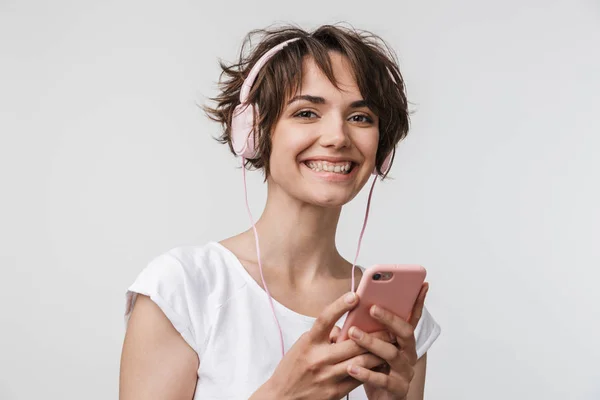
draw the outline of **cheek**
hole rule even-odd
[[[297,163],[297,158],[300,153],[310,147],[312,142],[310,132],[307,132],[301,129],[281,126],[272,137],[271,163],[277,164],[282,167]]]
[[[375,160],[376,155],[378,147],[379,134],[377,130],[372,132],[361,132],[361,134],[356,136],[354,142],[355,145],[363,155],[366,158],[370,160]]]

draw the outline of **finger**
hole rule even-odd
[[[332,398],[338,398],[342,399],[351,392],[359,386],[363,384],[361,381],[357,380],[350,376],[346,373],[346,377],[340,383],[338,387],[338,393]]]
[[[335,343],[331,345],[328,349],[328,353],[325,360],[327,364],[331,365],[339,363],[357,356],[362,354],[367,353],[367,350],[360,346],[352,340],[348,340],[340,343]]]
[[[311,339],[315,341],[322,340],[328,337],[335,323],[341,318],[343,314],[354,308],[358,301],[358,297],[354,292],[349,292],[327,306],[317,318],[309,332]]]
[[[395,335],[390,332],[386,330],[381,330],[383,331],[379,331],[371,333],[382,340],[386,341],[390,343],[395,343],[397,339]],[[341,330],[338,326],[334,326],[330,334],[329,338],[331,344],[338,343],[339,337]]]
[[[396,336],[398,344],[403,348],[410,348],[415,346],[414,327],[402,318],[387,310],[379,306],[372,306],[370,312],[371,316],[387,328],[392,333]]]
[[[392,343],[396,342],[396,336],[388,330],[386,329],[387,330],[383,330],[372,332],[370,334],[374,335],[379,338],[388,342]],[[336,344],[339,340],[339,333],[341,333],[341,330],[339,330],[335,338]]]
[[[386,363],[370,369],[373,371],[378,372],[386,374],[389,374],[391,370],[389,364]]]
[[[338,338],[341,331],[341,330],[338,326],[334,326],[329,336],[330,343],[336,343]]]
[[[415,328],[416,328],[421,317],[424,306],[425,299],[429,288],[429,283],[425,282],[422,288],[416,301],[410,316],[409,323]]]
[[[410,380],[400,378],[392,374],[385,374],[367,369],[356,365],[348,366],[348,372],[350,376],[363,383],[366,383],[397,395],[399,398],[403,398],[408,392]]]
[[[381,358],[393,366],[398,365],[401,361],[401,353],[398,348],[394,345],[378,338],[373,335],[364,332],[358,328],[353,326],[349,331],[350,338],[357,344],[371,353]]]
[[[386,361],[379,357],[373,354],[366,353],[347,360],[335,365],[332,369],[332,376],[337,377],[344,377],[348,376],[348,370],[349,366],[353,365],[357,365],[364,368],[368,369],[372,369],[382,365],[387,365]]]
[[[329,353],[327,359],[328,364],[336,364],[353,358],[362,354],[367,353],[367,350],[352,340],[348,340],[334,344],[328,348]],[[389,342],[391,341],[389,333],[386,331],[380,331],[370,334],[375,338]]]
[[[395,343],[396,341],[396,336],[387,330],[380,330],[382,331],[378,331],[370,333],[371,336],[379,339],[388,343]]]

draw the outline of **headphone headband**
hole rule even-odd
[[[301,38],[297,37],[285,41],[277,45],[268,51],[257,61],[244,81],[240,90],[240,103],[234,110],[231,125],[231,138],[233,150],[236,154],[248,159],[256,156],[257,151],[254,138],[255,116],[255,105],[247,104],[248,96],[257,76],[261,69],[271,57],[290,43]]]
[[[249,93],[254,82],[259,73],[262,68],[270,59],[274,55],[290,43],[300,39],[300,37],[296,37],[285,41],[279,44],[272,48],[263,55],[255,64],[246,78],[244,82],[240,91],[240,103],[242,104],[246,103]]]

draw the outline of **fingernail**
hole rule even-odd
[[[358,367],[355,366],[351,366],[350,371],[350,373],[354,375],[358,375],[359,374],[359,370]]]
[[[350,336],[356,339],[362,339],[363,335],[363,332],[358,329],[359,328],[353,327],[352,327],[350,331]]]
[[[371,309],[371,315],[376,318],[381,318],[382,316],[382,312],[380,308],[376,306],[373,306]]]
[[[348,293],[345,297],[345,302],[348,304],[353,304],[355,301],[356,297],[355,293],[351,292],[352,293]]]

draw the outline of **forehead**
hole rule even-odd
[[[332,51],[328,51],[335,82],[339,88],[335,87],[334,83],[330,81],[325,72],[321,69],[312,56],[305,56],[302,66],[302,78],[299,89],[300,94],[322,94],[338,92],[339,95],[343,95],[360,96],[360,91],[355,78],[355,73],[347,57],[338,52]]]

